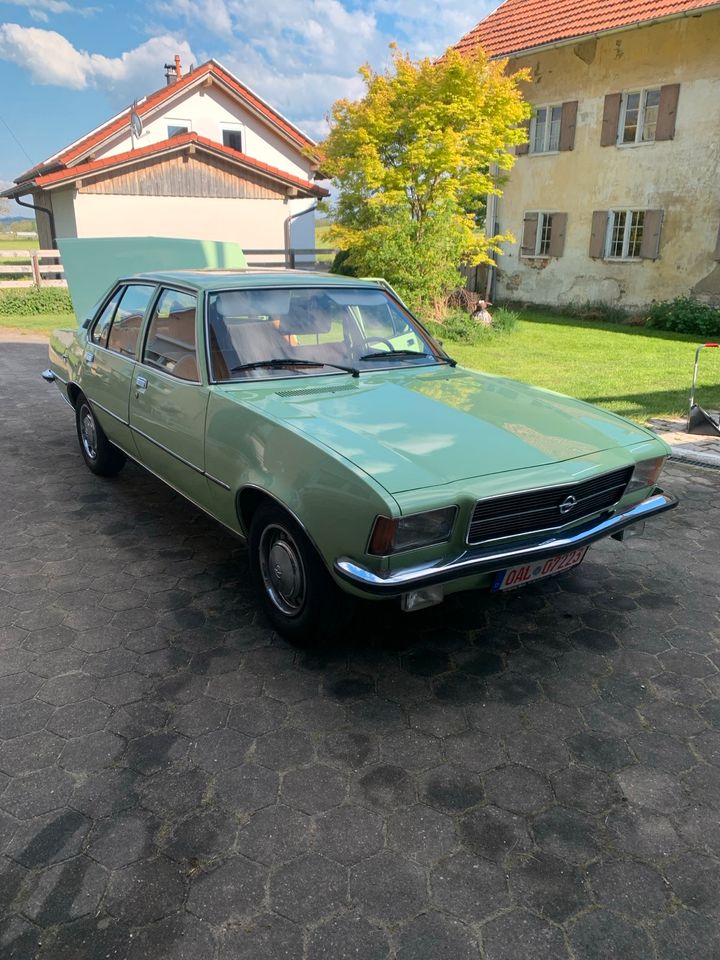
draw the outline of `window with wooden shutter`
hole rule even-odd
[[[592,222],[589,253],[590,258],[601,258],[604,256],[606,240],[609,211],[594,211],[592,217]]]
[[[526,213],[524,217],[523,224],[522,240],[520,254],[521,257],[531,257],[535,255],[539,215],[536,213]]]
[[[605,96],[603,115],[601,137],[601,146],[607,146],[616,145],[618,138],[618,130],[622,98],[622,93],[612,93]]]
[[[575,136],[578,105],[578,101],[570,101],[562,103],[559,143],[559,151],[569,151],[574,149]]]
[[[639,256],[644,259],[657,259],[659,255],[660,237],[663,219],[664,210],[645,210],[644,215],[642,239],[640,245]]]
[[[552,224],[550,234],[550,240],[548,253],[550,257],[559,257],[563,256],[567,223],[567,213],[554,213],[552,216]]]
[[[660,90],[659,107],[654,140],[661,141],[674,139],[677,109],[680,88],[679,84],[663,85]]]

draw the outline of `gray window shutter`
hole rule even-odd
[[[622,97],[621,93],[606,94],[604,105],[601,138],[601,146],[607,146],[616,145],[618,138],[618,129]]]
[[[538,221],[538,213],[526,213],[523,222],[523,229],[520,256],[522,257],[535,256]]]
[[[594,211],[592,217],[592,222],[589,255],[592,258],[603,258],[605,251],[605,245],[609,212],[607,211]]]
[[[515,150],[515,154],[518,156],[523,155],[527,155],[529,152],[530,119],[524,121],[521,126],[524,131],[527,140],[524,143],[516,145]]]
[[[655,138],[658,141],[670,140],[674,138],[680,84],[670,84],[661,87]]]
[[[660,237],[664,210],[646,210],[644,215],[643,230],[643,234],[640,249],[640,258],[656,260],[659,254]]]
[[[570,101],[562,103],[561,121],[559,143],[559,151],[569,151],[574,149],[578,101]]]
[[[718,234],[716,245],[713,257],[716,260],[720,261],[720,228]]]
[[[562,257],[564,250],[567,221],[567,213],[552,213],[552,223],[549,250],[549,257]]]

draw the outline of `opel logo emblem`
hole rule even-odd
[[[569,513],[577,504],[577,500],[574,496],[570,495],[559,505],[559,510],[562,515]]]

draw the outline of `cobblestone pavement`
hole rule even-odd
[[[363,631],[316,655],[293,649],[267,629],[247,588],[245,552],[229,535],[133,464],[110,483],[89,475],[76,448],[71,412],[41,379],[43,346],[3,344],[0,350],[0,490],[0,956],[5,960],[166,960],[569,960],[707,960],[720,956],[720,651],[718,473],[672,465],[665,484],[684,498],[682,508],[654,524],[649,539],[597,545],[579,571],[504,598],[471,595],[405,618],[391,610],[366,612]]]

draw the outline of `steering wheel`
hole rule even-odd
[[[395,349],[390,341],[382,337],[377,336],[365,337],[365,345],[368,347],[373,346],[378,343],[386,346],[391,353]]]

